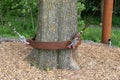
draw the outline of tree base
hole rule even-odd
[[[73,60],[72,53],[65,53],[67,52],[71,52],[71,50],[65,50],[61,51],[64,53],[61,53],[55,50],[56,51],[49,51],[33,49],[33,50],[30,55],[27,56],[26,59],[31,65],[32,66],[34,66],[40,69],[45,70],[50,69],[48,70],[57,69],[72,70],[76,70],[80,69],[79,66],[77,66],[76,62]]]

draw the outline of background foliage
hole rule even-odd
[[[37,24],[38,6],[38,0],[0,0],[0,36],[7,37],[18,37],[8,26],[8,22],[11,22],[12,26],[14,26],[18,32],[28,38],[34,36],[36,29]],[[101,20],[101,0],[78,0],[78,28],[79,32],[85,25],[85,24],[90,23],[92,25],[96,25],[100,27],[97,27],[93,27],[93,26],[87,29],[83,35],[83,37],[81,38],[91,40],[99,42],[101,41],[101,26],[100,26]],[[120,13],[120,0],[114,0],[113,20],[113,26],[117,26],[118,28],[120,25],[120,17],[119,19]],[[117,41],[120,41],[119,35],[120,33],[119,29],[115,30],[113,28],[111,36],[112,42],[115,45],[120,46],[120,42]],[[92,14],[95,13],[94,15]]]
[[[31,12],[35,15],[33,16],[37,15],[38,7],[38,0],[4,0],[0,1],[0,7],[1,15],[4,16],[8,15],[13,16],[27,16],[25,15],[29,16]]]

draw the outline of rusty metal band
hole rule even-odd
[[[62,49],[66,49],[67,48],[67,44],[68,45],[72,42],[70,40],[61,42],[37,42],[34,40],[30,39],[26,40],[31,44],[28,44],[34,48],[39,49],[55,50]]]
[[[81,39],[79,38],[80,34],[81,33],[77,33],[74,37],[73,40],[61,41],[60,43],[59,41],[55,42],[39,42],[35,41],[36,34],[35,37],[31,39],[27,39],[27,43],[28,42],[30,43],[28,44],[34,48],[41,49],[53,50],[64,49],[70,48],[74,49],[78,47],[78,45],[82,44],[81,43]]]

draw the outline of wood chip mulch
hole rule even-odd
[[[1,43],[0,44],[0,80],[120,80],[120,48],[107,46],[99,43],[82,43],[79,47],[78,49],[79,53],[77,56],[77,62],[80,67],[80,70],[58,70],[58,69],[50,71],[44,71],[37,68],[33,66],[30,66],[30,65],[25,59],[30,53],[32,49],[31,47],[26,45],[19,42],[3,42]]]

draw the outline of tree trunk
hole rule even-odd
[[[77,34],[77,0],[39,0],[39,15],[38,26],[36,38],[36,41],[40,41],[48,42],[55,41],[53,42],[60,41],[64,41],[72,39],[73,36],[76,32]],[[79,69],[79,67],[74,63],[72,55],[72,51],[71,49],[57,50],[45,50],[33,49],[32,53],[28,56],[29,61],[34,65],[35,65],[41,69],[52,69],[56,68],[65,69]]]
[[[101,0],[101,23],[103,19],[103,14],[104,4],[104,0]]]
[[[114,17],[116,15],[116,11],[118,6],[117,5],[117,0],[114,0],[114,5],[113,10],[114,8],[113,12],[114,10],[113,15]]]

